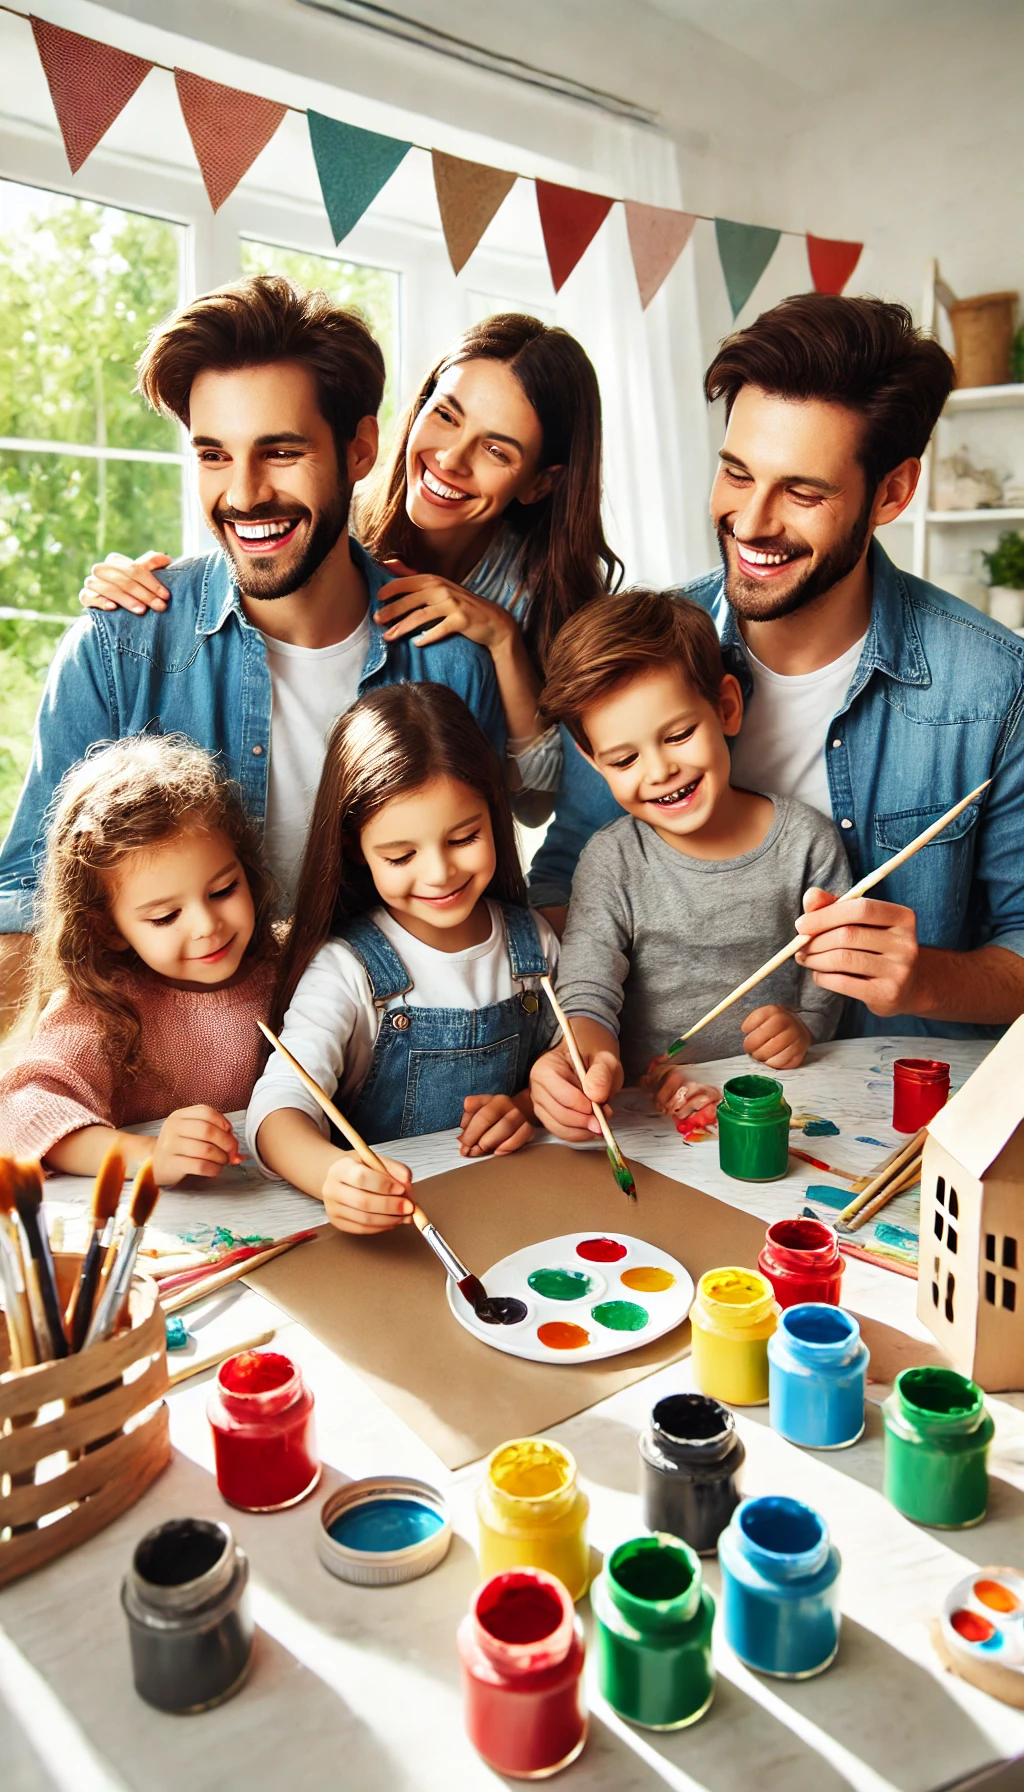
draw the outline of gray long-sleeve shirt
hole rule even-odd
[[[558,994],[567,1013],[599,1020],[618,1036],[627,1081],[635,1081],[670,1043],[791,939],[804,891],[813,884],[840,895],[850,887],[850,875],[841,840],[832,822],[802,802],[774,796],[775,815],[762,845],[736,859],[709,861],[692,858],[667,845],[650,825],[627,815],[593,836],[579,859],[558,970]],[[817,987],[810,973],[790,960],[705,1029],[695,1041],[702,1060],[743,1052],[742,1020],[756,1007],[779,1003],[798,1013],[816,1040],[831,1038],[838,1023],[843,999]]]

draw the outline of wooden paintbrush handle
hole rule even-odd
[[[263,1021],[257,1021],[260,1030],[275,1049],[282,1056],[327,1117],[332,1120],[366,1166],[374,1169],[393,1180],[387,1167],[301,1064],[290,1052]]]
[[[855,1198],[839,1215],[839,1221],[847,1224],[871,1202],[873,1198],[897,1176],[911,1159],[923,1149],[927,1129],[922,1128],[891,1156]]]
[[[218,1291],[222,1288],[251,1273],[282,1254],[293,1249],[304,1240],[287,1239],[256,1256],[170,1295],[159,1303],[165,1314],[171,1314]]]
[[[563,1037],[582,1090],[586,1071],[572,1027],[555,993],[549,976],[541,975],[540,980],[556,1018],[562,1029]],[[617,1153],[618,1148],[600,1104],[592,1100],[591,1104],[594,1115],[600,1126],[607,1145]]]
[[[922,1171],[922,1158],[915,1158],[865,1206],[861,1208],[851,1221],[846,1222],[849,1230],[856,1230],[866,1223],[894,1198],[914,1185],[920,1179]]]

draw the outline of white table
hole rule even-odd
[[[201,1314],[202,1350],[278,1323],[277,1346],[299,1360],[315,1393],[324,1478],[319,1494],[293,1511],[263,1518],[231,1511],[216,1494],[205,1408],[209,1375],[170,1394],[174,1463],[134,1508],[99,1537],[0,1594],[0,1784],[5,1792],[203,1792],[238,1787],[250,1792],[346,1787],[368,1792],[459,1792],[505,1784],[478,1760],[463,1736],[454,1633],[475,1582],[473,1497],[480,1465],[452,1474],[345,1364],[251,1290],[240,1290]],[[997,1421],[990,1517],[978,1530],[945,1534],[922,1531],[901,1518],[881,1496],[881,1416],[871,1407],[864,1439],[849,1452],[816,1455],[794,1449],[770,1432],[765,1411],[741,1413],[737,1423],[747,1449],[746,1491],[794,1493],[824,1513],[843,1557],[843,1636],[837,1664],[818,1680],[795,1684],[761,1680],[741,1667],[715,1635],[719,1685],[711,1712],[693,1729],[671,1737],[635,1730],[617,1720],[592,1692],[588,1749],[558,1783],[595,1792],[652,1792],[664,1786],[722,1792],[936,1791],[1024,1749],[1024,1717],[938,1671],[925,1628],[949,1586],[973,1564],[1024,1561],[1024,1400],[1014,1396],[990,1402]],[[134,1544],[148,1527],[182,1513],[224,1517],[249,1554],[260,1637],[252,1678],[238,1698],[193,1719],[152,1712],[133,1693],[119,1584]],[[447,1490],[457,1531],[449,1559],[433,1575],[402,1589],[349,1588],[319,1567],[314,1549],[316,1511],[324,1494],[345,1478],[386,1471],[420,1475]],[[591,1540],[602,1553],[639,1528],[636,1435],[661,1392],[691,1385],[686,1362],[665,1369],[554,1429],[576,1456],[592,1503]],[[784,1081],[793,1108],[831,1114],[844,1130],[811,1152],[865,1169],[882,1154],[847,1129],[889,1143],[882,1069],[900,1048],[878,1040],[833,1044]],[[616,1127],[627,1152],[769,1218],[790,1211],[815,1171],[756,1188],[719,1184],[713,1146],[686,1147],[663,1126],[635,1113]],[[847,1281],[860,1309],[913,1331],[913,1282],[852,1260]],[[197,1211],[246,1231],[255,1196],[238,1192],[164,1197],[163,1224],[192,1224]],[[443,1135],[399,1148],[418,1173],[452,1163],[451,1139]],[[308,1201],[272,1191],[261,1198],[277,1232],[310,1218]],[[978,1046],[953,1044],[943,1050],[961,1079],[981,1056]],[[79,1206],[86,1190],[63,1178],[48,1190],[57,1201]],[[830,1109],[838,1081],[847,1094]]]

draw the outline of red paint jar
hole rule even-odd
[[[771,1283],[779,1305],[785,1308],[809,1302],[840,1304],[841,1282],[845,1264],[834,1229],[820,1220],[809,1218],[795,1218],[775,1222],[769,1226],[758,1260],[758,1268]]]
[[[274,1511],[298,1502],[315,1487],[321,1475],[313,1416],[314,1400],[296,1364],[280,1353],[247,1351],[222,1363],[206,1410],[213,1432],[217,1484],[222,1497],[234,1506],[251,1511]]]
[[[950,1084],[950,1064],[935,1060],[906,1058],[895,1061],[893,1067],[893,1130],[907,1134],[914,1133],[927,1124],[948,1101]]]
[[[546,1778],[574,1760],[585,1744],[587,1721],[582,1682],[585,1643],[569,1592],[557,1578],[539,1569],[517,1568],[493,1576],[477,1589],[456,1636],[463,1681],[467,1735],[484,1760],[496,1771],[514,1778]]]

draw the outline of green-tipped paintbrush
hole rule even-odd
[[[628,1199],[635,1202],[637,1198],[635,1182],[599,1103],[592,1101],[593,1113],[599,1124],[605,1141],[607,1154],[617,1184]],[[570,1023],[555,994],[549,976],[541,975],[540,980],[563,1033],[567,1049],[582,1088],[586,1072]]]

